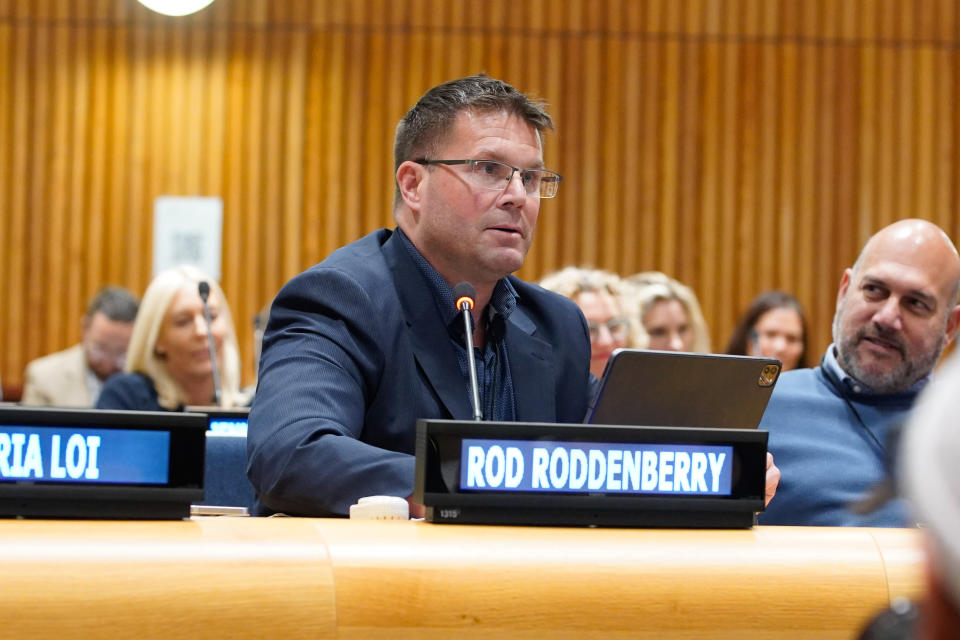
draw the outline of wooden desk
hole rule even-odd
[[[408,522],[200,517],[180,522],[1,521],[0,532],[3,634],[24,638],[119,637],[265,637],[358,638],[437,637],[580,638],[584,637],[733,638],[850,638],[866,619],[897,595],[920,595],[922,555],[916,530],[890,530],[760,527],[745,531],[579,529],[463,526]]]

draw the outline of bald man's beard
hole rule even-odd
[[[891,394],[905,391],[932,371],[947,343],[946,329],[948,317],[944,318],[943,326],[937,337],[936,344],[925,353],[912,354],[899,331],[886,331],[871,322],[854,331],[848,331],[845,335],[840,321],[846,301],[845,297],[838,306],[833,321],[833,335],[838,363],[846,373],[878,394]],[[900,362],[884,368],[870,367],[861,361],[858,347],[864,338],[875,336],[895,343],[900,354]]]

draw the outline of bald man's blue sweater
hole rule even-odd
[[[843,382],[829,377],[822,367],[785,372],[778,382],[759,428],[769,430],[769,448],[783,474],[776,495],[759,519],[760,524],[844,526],[876,526],[899,527],[911,525],[902,500],[891,501],[872,514],[861,515],[850,511],[849,504],[859,500],[887,476],[885,461],[887,436],[893,426],[903,421],[914,403],[917,393],[913,391],[889,395],[857,393]]]

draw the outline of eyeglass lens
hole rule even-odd
[[[475,183],[480,187],[493,190],[504,189],[513,176],[515,169],[510,165],[496,161],[476,160],[471,163],[471,175]],[[539,193],[541,197],[548,198],[552,197],[556,194],[559,184],[558,176],[550,171],[535,169],[519,169],[522,183],[527,193],[532,195]]]

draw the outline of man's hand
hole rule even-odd
[[[774,459],[771,453],[767,452],[766,465],[765,505],[766,506],[774,496],[781,477],[781,473],[779,469],[774,463]]]

